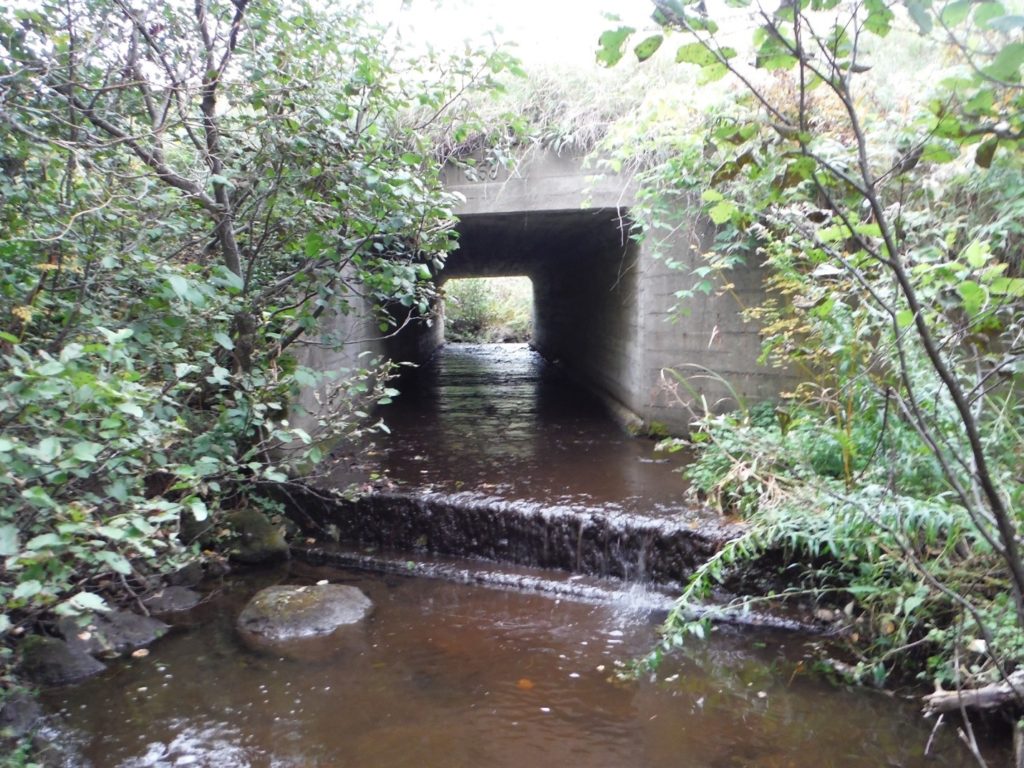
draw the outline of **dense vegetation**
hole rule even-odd
[[[798,383],[780,404],[750,404],[724,417],[686,395],[688,371],[677,371],[680,399],[695,408],[699,457],[688,474],[709,501],[748,518],[749,530],[697,573],[667,624],[662,652],[707,629],[687,610],[743,565],[783,563],[769,590],[745,593],[740,604],[803,598],[830,610],[852,657],[849,675],[876,683],[913,676],[942,686],[974,687],[1005,679],[1024,662],[1024,561],[1021,556],[1024,407],[1019,389],[1024,353],[1024,287],[1021,258],[1024,18],[1000,3],[855,3],[817,0],[770,10],[739,1],[753,41],[739,40],[737,12],[721,21],[700,3],[655,2],[657,30],[634,46],[638,59],[650,58],[675,33],[675,61],[697,68],[699,84],[728,82],[694,130],[673,127],[670,114],[649,110],[608,136],[606,162],[637,167],[643,195],[635,214],[653,241],[678,228],[680,201],[700,199],[718,234],[692,269],[692,291],[729,292],[731,269],[764,265],[769,299],[743,311],[763,328],[765,362],[790,369]],[[623,27],[605,33],[599,58],[615,64],[635,30]],[[901,94],[892,62],[927,73],[928,80],[906,75]]]
[[[389,31],[372,23],[370,6],[251,2],[154,3],[138,8],[115,0],[0,6],[0,349],[0,673],[7,668],[14,638],[63,616],[105,608],[153,589],[159,576],[188,560],[230,552],[232,533],[224,514],[235,509],[279,510],[264,492],[320,460],[322,441],[372,428],[367,407],[389,396],[386,364],[358,359],[341,377],[301,366],[304,347],[340,347],[324,320],[352,312],[374,312],[382,333],[430,307],[433,276],[453,247],[451,197],[441,190],[436,159],[424,127],[442,122],[454,96],[481,85],[511,61],[473,49],[454,57],[404,50]],[[317,391],[318,411],[304,415],[295,400],[301,387]]]
[[[445,337],[447,341],[480,343],[527,342],[531,339],[532,319],[532,281],[523,277],[502,278],[467,278],[451,280],[444,284],[444,307]]]
[[[779,404],[746,404],[728,416],[687,396],[689,371],[677,370],[680,400],[694,410],[699,454],[689,476],[705,500],[748,519],[748,530],[697,573],[667,624],[661,653],[708,629],[688,610],[751,563],[777,570],[767,590],[746,589],[739,604],[801,599],[829,615],[849,653],[848,675],[868,682],[914,679],[959,688],[984,686],[1024,670],[1024,560],[1021,556],[1024,414],[1019,389],[1024,344],[1023,17],[999,2],[801,2],[766,11],[740,0],[719,25],[700,3],[658,0],[650,35],[623,26],[604,35],[599,60],[614,65],[630,46],[645,64],[612,84],[600,77],[536,76],[487,109],[465,96],[497,88],[496,78],[518,66],[503,54],[412,52],[371,21],[371,5],[234,2],[160,3],[139,12],[120,0],[71,0],[57,3],[0,5],[0,405],[0,664],[6,669],[15,638],[36,627],[145,593],[160,575],[191,559],[219,557],[233,546],[227,511],[279,511],[266,492],[321,460],[322,441],[372,428],[368,406],[389,397],[387,364],[362,360],[337,379],[301,365],[304,348],[342,346],[326,329],[338,314],[373,312],[382,335],[432,307],[434,278],[454,245],[452,206],[437,177],[442,160],[501,162],[534,145],[589,153],[606,171],[633,173],[638,183],[637,238],[668,239],[699,205],[716,227],[715,240],[692,265],[693,286],[679,295],[681,312],[694,292],[730,291],[730,270],[758,265],[768,274],[768,300],[742,310],[764,329],[764,362],[788,368],[798,382]],[[447,285],[449,338],[514,300],[471,283]],[[296,403],[301,388],[318,391],[319,411],[305,415]],[[519,334],[520,310],[500,320]],[[923,62],[935,76],[906,76]]]

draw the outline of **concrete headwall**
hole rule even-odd
[[[474,179],[454,167],[446,170],[446,187],[464,196],[458,212],[460,248],[451,255],[440,280],[462,277],[525,275],[533,280],[535,304],[534,343],[543,355],[558,362],[579,381],[650,423],[655,422],[681,433],[706,406],[718,412],[736,407],[733,391],[749,402],[775,398],[790,382],[786,374],[757,364],[760,345],[757,327],[742,321],[741,308],[759,303],[763,297],[763,273],[754,265],[734,272],[730,292],[686,299],[687,314],[675,315],[676,293],[692,285],[691,272],[713,232],[697,215],[668,242],[636,244],[628,235],[628,208],[635,196],[630,183],[618,177],[591,178],[578,159],[533,151],[513,170],[501,169]],[[441,320],[430,325],[418,321],[392,339],[363,342],[336,357],[312,351],[304,363],[328,368],[366,348],[382,352],[398,360],[422,361],[443,342]],[[673,368],[687,379],[684,387],[663,372]],[[353,318],[338,318],[339,324],[359,325]],[[684,268],[671,268],[655,252]]]

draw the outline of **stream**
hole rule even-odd
[[[50,732],[67,750],[66,766],[138,768],[149,766],[392,768],[521,768],[525,766],[568,766],[576,768],[723,768],[746,765],[773,768],[968,766],[972,762],[947,728],[932,746],[933,758],[922,757],[930,733],[916,706],[878,693],[834,688],[799,667],[805,640],[790,633],[716,631],[709,642],[697,643],[663,664],[656,678],[622,682],[614,677],[618,665],[649,649],[661,616],[627,602],[600,605],[428,579],[317,568],[296,563],[287,571],[257,573],[228,580],[208,602],[188,614],[171,635],[154,645],[149,656],[113,665],[107,673],[76,687],[46,692],[44,702],[55,715]],[[358,586],[375,602],[376,610],[364,626],[306,660],[264,655],[250,650],[237,636],[233,621],[250,595],[270,582],[313,583],[321,579]]]
[[[542,507],[602,519],[605,554],[609,538],[631,535],[606,519],[651,518],[661,527],[715,525],[712,512],[682,501],[681,457],[655,457],[652,442],[627,438],[606,418],[600,405],[524,345],[448,345],[432,362],[403,379],[403,395],[384,412],[393,434],[378,438],[331,480],[332,484],[387,480],[389,490],[428,495],[432,504],[406,504],[404,546],[388,561],[362,541],[329,566],[294,561],[277,569],[241,571],[207,587],[208,597],[197,609],[171,617],[175,628],[143,657],[113,663],[105,673],[79,686],[43,691],[48,736],[62,746],[65,766],[131,767],[518,768],[543,765],[588,768],[792,768],[975,765],[949,726],[936,731],[926,758],[931,729],[913,700],[831,685],[810,671],[812,637],[778,630],[717,627],[706,642],[693,642],[664,662],[655,675],[623,680],[615,673],[652,647],[665,614],[665,589],[611,578],[577,551],[575,564],[529,576],[479,575],[504,563],[551,567],[540,558],[503,558],[537,540],[551,548],[553,537],[520,537],[505,519],[486,529],[437,529],[479,548],[461,553],[416,543],[429,538],[406,519],[411,513],[430,517],[463,501],[513,517],[528,509],[530,525],[554,525],[535,511]],[[363,624],[287,658],[253,650],[240,640],[233,622],[254,592],[273,583],[312,584],[323,580],[357,586],[374,601],[375,611]],[[487,548],[477,540],[494,528],[513,541]],[[583,547],[585,528],[579,526],[571,547]],[[361,569],[338,567],[337,562],[364,563]],[[994,752],[992,766],[1008,757]]]
[[[599,507],[604,513],[626,512],[654,516],[684,513],[690,518],[711,517],[711,511],[683,503],[684,482],[676,471],[685,461],[683,454],[654,454],[652,441],[632,438],[610,420],[601,402],[575,384],[525,344],[445,344],[426,365],[405,374],[399,382],[401,395],[381,413],[392,434],[380,437],[347,470],[343,469],[333,478],[336,485],[372,474],[383,475],[400,487],[447,493],[460,492],[512,501],[543,503],[547,506]]]

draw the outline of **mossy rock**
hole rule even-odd
[[[373,607],[372,601],[360,590],[351,586],[331,584],[312,586],[274,586],[263,589],[252,599],[239,616],[237,626],[243,634],[262,641],[277,642],[310,638],[328,635],[344,627],[359,624],[369,615]]]
[[[165,623],[149,616],[145,616],[129,611],[116,610],[106,613],[95,613],[85,621],[68,617],[58,622],[58,629],[64,638],[71,647],[89,654],[110,657],[125,655],[139,648],[147,646],[164,635],[171,628]]]
[[[50,686],[64,685],[79,682],[102,672],[106,669],[105,665],[80,648],[75,648],[60,639],[32,634],[21,643],[18,673],[27,680],[37,685]]]
[[[202,596],[193,590],[186,587],[172,585],[164,588],[146,598],[143,602],[147,609],[154,614],[165,614],[189,611],[201,602]]]
[[[282,526],[275,526],[260,510],[249,507],[232,512],[225,519],[235,535],[235,540],[230,552],[230,557],[242,563],[253,564],[265,563],[288,559],[289,549]]]

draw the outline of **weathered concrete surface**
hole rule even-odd
[[[470,174],[454,166],[446,167],[443,176],[446,188],[463,196],[465,200],[455,211],[460,217],[488,214],[552,211],[590,210],[603,208],[618,209],[624,213],[635,200],[635,186],[627,179],[586,169],[580,157],[543,150],[531,149],[511,168],[495,168]]]
[[[418,552],[465,557],[657,584],[680,584],[728,540],[740,534],[742,528],[726,521],[697,520],[684,514],[659,517],[608,513],[602,510],[505,501],[469,492],[453,494],[411,492],[407,493],[374,493],[353,501],[340,498],[331,501],[322,494],[292,494],[292,501],[303,504],[303,519],[319,525],[306,533],[317,536],[328,530],[341,541],[359,546],[403,552]]]
[[[636,244],[628,235],[628,208],[634,199],[634,188],[622,177],[593,177],[579,158],[532,151],[513,170],[499,169],[471,178],[459,169],[446,169],[446,185],[465,199],[458,208],[460,248],[450,256],[441,281],[462,277],[527,275],[533,281],[535,298],[534,344],[545,357],[557,361],[581,383],[650,424],[656,422],[675,432],[684,432],[705,406],[717,412],[736,408],[733,391],[749,402],[773,398],[791,382],[785,373],[763,367],[756,361],[760,350],[758,329],[742,320],[741,308],[757,304],[763,295],[762,274],[754,264],[731,275],[735,287],[727,294],[688,298],[689,314],[670,321],[677,292],[692,286],[691,268],[697,266],[713,232],[697,215],[668,242]],[[383,339],[357,314],[337,318],[328,335],[352,342],[340,353],[311,345],[304,354],[303,363],[325,371],[351,367],[359,352],[368,351],[404,361],[421,362],[443,342],[443,311],[435,323],[414,323],[393,338]],[[687,386],[666,387],[665,369],[675,369],[687,377]],[[316,411],[315,397],[307,392],[303,405]]]

